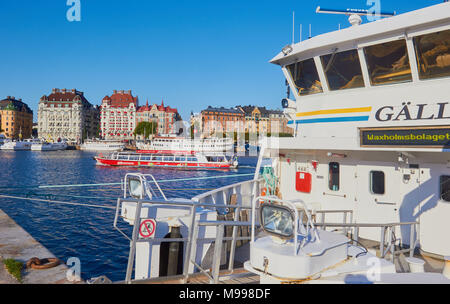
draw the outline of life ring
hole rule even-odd
[[[38,269],[40,269],[39,270],[52,268],[58,266],[61,262],[59,259],[55,258],[50,258],[40,259],[36,257],[34,257],[29,260],[28,260],[26,264],[27,268]]]
[[[265,187],[261,189],[261,194],[259,195],[263,197],[267,195],[267,188]],[[264,202],[264,200],[260,200],[260,204],[263,204]]]

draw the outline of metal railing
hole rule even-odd
[[[238,237],[237,227],[242,226],[249,226],[250,223],[239,222],[240,210],[251,209],[251,206],[242,206],[238,204],[229,204],[203,203],[195,202],[148,200],[125,198],[119,198],[117,202],[116,210],[113,227],[117,230],[130,241],[130,249],[125,280],[126,283],[131,283],[132,279],[131,280],[136,252],[136,244],[139,242],[157,243],[170,242],[184,242],[186,246],[183,269],[183,273],[184,281],[187,281],[189,274],[189,267],[192,261],[192,256],[195,256],[195,249],[198,242],[216,242],[220,248],[223,241],[231,241],[229,270],[233,270],[234,258],[237,240],[250,240],[250,236],[246,237]],[[189,209],[190,222],[191,224],[188,230],[188,236],[183,238],[165,238],[139,239],[139,229],[141,222],[146,219],[140,216],[143,204],[150,205],[163,205],[164,207],[173,206],[183,206]],[[234,210],[235,215],[233,221],[217,221],[205,223],[205,222],[197,223],[196,218],[198,206],[208,209],[219,209]],[[132,203],[136,203],[133,231],[131,238],[117,226],[120,206],[123,202]],[[217,230],[216,238],[198,238],[198,226],[218,226],[218,230],[222,229],[221,234]],[[233,226],[233,233],[231,237],[223,237],[223,230],[225,226]],[[217,263],[221,263],[216,261],[213,268],[216,269]],[[217,238],[222,235],[222,239]],[[193,236],[196,231],[197,235]],[[201,270],[197,265],[193,264],[196,266]]]
[[[229,196],[233,194],[237,196],[237,204],[245,206],[251,206],[253,198],[260,195],[261,183],[265,182],[262,178],[257,180],[252,180],[246,181],[223,187],[198,195],[192,198],[192,201],[199,203],[203,203],[207,201],[211,202],[215,204],[227,201]]]
[[[236,246],[236,242],[239,240],[250,240],[250,236],[243,237],[239,237],[235,234],[230,237],[224,237],[225,227],[229,226],[236,227],[250,227],[252,222],[220,221],[200,221],[195,224],[192,246],[190,262],[209,278],[209,282],[212,284],[218,284],[220,280],[220,268],[222,257],[222,250],[224,241],[230,240],[232,244],[230,251],[230,254],[228,262],[228,271],[231,272],[226,278],[238,277],[249,275],[247,274],[232,275],[234,268],[234,261]],[[216,237],[213,243],[215,243],[211,276],[207,270],[202,269],[192,258],[192,255],[194,258],[196,254],[195,250],[198,247],[194,245],[199,241],[198,237],[199,227],[213,226],[217,227],[216,232]],[[185,276],[185,284],[187,278]]]
[[[391,261],[393,262],[395,258],[395,255],[408,252],[411,258],[414,254],[415,249],[419,243],[418,232],[419,222],[401,222],[397,223],[323,223],[317,224],[324,229],[328,227],[341,228],[345,228],[346,233],[348,233],[347,229],[351,230],[351,237],[357,244],[359,241],[359,232],[360,228],[380,228],[380,257],[384,259],[389,252],[391,255]],[[410,226],[409,233],[409,248],[396,250],[396,246],[397,240],[401,242],[397,245],[403,248],[405,244],[403,243],[401,238],[395,238],[395,227]],[[386,233],[388,237],[386,240]]]

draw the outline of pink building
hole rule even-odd
[[[136,113],[138,106],[138,97],[133,97],[131,90],[127,91],[118,91],[114,90],[112,96],[104,96],[101,107],[101,134],[102,138],[110,140],[118,140],[131,139],[135,136],[133,134],[136,127]]]
[[[154,104],[150,107],[147,100],[146,105],[141,107],[137,110],[136,120],[136,124],[142,121],[152,122],[156,122],[158,126],[157,131],[158,134],[170,134],[178,132],[176,131],[174,126],[175,122],[181,120],[181,118],[176,108],[172,108],[169,106],[164,106],[164,101],[159,105]]]

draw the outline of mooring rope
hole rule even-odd
[[[59,201],[53,200],[40,199],[36,198],[23,197],[6,195],[0,195],[0,197],[5,198],[15,199],[22,200],[26,200],[42,202],[55,203],[55,204],[70,205],[78,206],[91,207],[95,208],[110,209],[114,210],[117,208],[112,206],[107,206],[88,204],[76,203]]]
[[[254,176],[254,172],[250,174],[241,174],[231,175],[217,176],[201,177],[193,178],[173,179],[161,180],[157,181],[158,183],[169,182],[189,181],[200,180],[212,179],[225,178],[237,177],[250,176]],[[120,185],[123,183],[104,183],[102,184],[80,184],[58,185],[48,185],[38,186],[37,188],[41,189],[54,188],[58,188],[79,187],[86,187],[101,186],[116,185]],[[155,183],[152,181],[147,181],[150,183]]]

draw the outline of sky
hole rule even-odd
[[[292,13],[295,12],[295,42],[300,41],[300,23],[303,28],[303,39],[307,38],[310,24],[314,36],[349,26],[346,16],[341,15],[315,14],[317,6],[340,9],[351,8],[369,9],[373,0],[350,0],[346,1],[324,0],[286,0],[282,1],[270,0],[185,1],[181,0],[80,0],[80,21],[69,22],[67,14],[73,5],[70,0],[0,0],[0,100],[9,96],[23,99],[34,112],[34,121],[37,121],[37,110],[40,97],[51,94],[52,88],[76,89],[83,92],[88,100],[95,105],[100,105],[104,96],[112,94],[113,90],[132,90],[133,95],[138,96],[140,105],[158,103],[164,100],[164,104],[177,108],[183,119],[188,122],[191,111],[199,112],[210,105],[216,107],[233,107],[237,105],[256,105],[276,109],[281,107],[281,100],[286,97],[285,81],[280,68],[268,62],[281,51],[284,46],[292,42]],[[394,11],[398,14],[444,2],[429,0],[381,0],[381,11]]]

